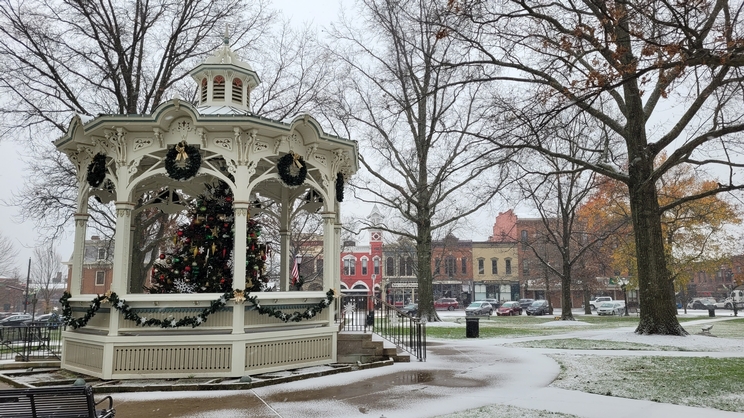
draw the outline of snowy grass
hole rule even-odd
[[[574,338],[567,338],[565,339],[556,339],[528,341],[505,344],[505,346],[510,347],[541,348],[560,349],[583,350],[635,350],[658,351],[688,351],[686,347],[672,346],[656,345],[633,342],[604,340],[594,340]]]
[[[550,356],[561,364],[561,374],[550,386],[566,389],[577,390],[597,394],[716,409],[737,412],[744,412],[744,395],[741,391],[744,381],[744,358],[676,357],[643,356],[623,357],[555,354]]]
[[[507,405],[489,406],[469,410],[447,415],[437,417],[456,418],[472,418],[495,417],[509,417],[532,418],[579,418],[575,415],[539,410],[520,408]]]

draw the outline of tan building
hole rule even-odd
[[[472,242],[473,282],[476,300],[488,298],[492,298],[500,301],[519,300],[520,293],[518,267],[518,252],[517,245],[512,242],[490,242]]]

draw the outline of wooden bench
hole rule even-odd
[[[708,325],[704,325],[700,328],[702,329],[702,334],[710,334],[710,330],[713,328],[713,324],[706,324]]]
[[[90,386],[86,386],[43,387],[33,388],[0,390],[0,418],[39,418],[43,417],[66,418],[78,417],[99,418],[110,418],[116,416],[112,398],[108,395],[99,401],[95,402],[93,390]],[[108,399],[108,408],[97,410],[97,406]]]

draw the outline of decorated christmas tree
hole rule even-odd
[[[205,193],[197,197],[188,207],[190,222],[180,225],[173,239],[169,241],[153,267],[152,274],[152,285],[145,290],[150,293],[222,293],[233,289],[234,218],[232,205],[233,199],[230,189],[223,181],[215,185],[207,185]],[[260,291],[262,285],[266,280],[263,274],[267,252],[267,245],[260,243],[260,225],[253,219],[249,219],[247,227],[246,258],[246,288],[251,291]]]

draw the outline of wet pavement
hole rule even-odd
[[[178,390],[112,394],[118,418],[164,417],[183,418],[231,418],[235,417],[332,418],[362,417],[407,418],[443,416],[490,405],[510,405],[522,408],[571,414],[581,417],[615,418],[663,417],[686,418],[724,418],[743,417],[738,413],[607,396],[548,387],[560,372],[558,364],[545,354],[550,350],[528,349],[504,346],[504,340],[497,339],[429,340],[426,362],[397,363],[387,366],[342,372],[248,389],[234,390]],[[744,357],[744,351],[719,353],[694,352],[689,354]],[[624,330],[577,331],[585,336]],[[645,355],[686,355],[682,352],[649,352]],[[633,355],[637,353],[605,352],[601,355]],[[488,417],[474,413],[468,417]],[[573,336],[572,331],[563,336]]]

